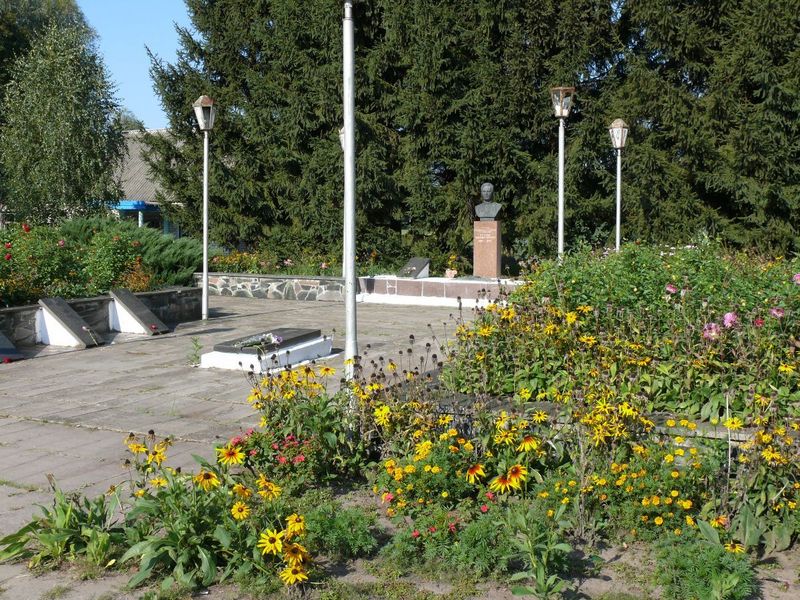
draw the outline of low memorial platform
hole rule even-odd
[[[247,372],[264,373],[284,368],[289,365],[294,366],[330,355],[332,350],[332,338],[322,334],[320,329],[277,328],[268,332],[264,332],[216,344],[213,351],[201,355],[200,368],[218,368],[232,370],[243,370]]]

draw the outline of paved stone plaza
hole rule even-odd
[[[91,496],[128,477],[122,466],[126,453],[123,440],[129,431],[144,433],[153,428],[159,436],[172,435],[176,441],[169,455],[169,464],[195,468],[190,454],[212,455],[212,445],[258,422],[246,399],[250,387],[242,372],[194,368],[188,365],[195,337],[207,352],[216,343],[278,327],[320,328],[324,334],[334,334],[334,350],[344,347],[344,307],[342,303],[278,301],[212,296],[209,322],[182,323],[170,334],[143,339],[127,336],[99,348],[75,351],[49,349],[35,358],[0,366],[0,535],[9,533],[29,519],[39,503],[46,504],[51,497],[45,474],[52,473],[64,491],[82,490]],[[358,309],[359,347],[362,352],[369,343],[371,356],[392,355],[408,347],[409,334],[414,334],[419,345],[430,339],[430,323],[439,338],[454,331],[457,312],[451,308],[359,304]],[[343,357],[339,354],[325,361],[341,373]],[[4,584],[6,568],[0,571],[0,586]]]

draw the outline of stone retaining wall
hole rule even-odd
[[[209,272],[209,295],[215,295],[275,299],[319,301],[344,301],[344,279],[334,277],[303,277]],[[504,291],[512,289],[521,282],[436,278],[414,279],[389,276],[360,277],[358,293],[391,296],[457,299],[494,299]],[[195,285],[201,286],[202,274],[196,272],[194,276]]]
[[[184,287],[135,294],[160,320],[168,324],[172,324],[201,319],[202,290],[198,288],[188,288]],[[38,304],[0,309],[0,329],[12,343],[18,346],[30,346],[36,344],[36,315],[39,308]],[[91,328],[99,333],[109,333],[108,307],[111,300],[110,296],[99,296],[97,297],[67,300],[68,304],[84,319]]]

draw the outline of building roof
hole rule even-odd
[[[119,175],[123,191],[122,201],[144,201],[150,204],[157,204],[156,193],[160,189],[143,157],[144,147],[141,131],[128,131],[123,133],[126,143],[126,153],[119,170]],[[149,130],[148,133],[165,134],[167,129],[160,130]]]

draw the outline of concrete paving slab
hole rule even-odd
[[[107,345],[80,351],[69,349],[26,349],[26,355],[36,357],[0,366],[0,536],[10,533],[29,520],[39,504],[49,505],[52,498],[45,474],[52,473],[64,491],[79,490],[90,496],[105,492],[111,484],[126,481],[130,475],[122,465],[127,453],[123,441],[128,432],[142,434],[153,428],[159,436],[173,435],[175,442],[169,453],[168,464],[192,471],[197,469],[192,453],[213,460],[213,446],[257,424],[258,416],[245,401],[251,387],[244,373],[212,369],[200,370],[189,365],[194,340],[209,352],[216,343],[285,326],[320,329],[333,337],[334,348],[344,348],[344,305],[337,303],[278,301],[211,296],[209,320],[180,324],[173,332],[154,337],[117,336]],[[358,308],[359,347],[371,357],[395,357],[408,347],[408,335],[415,335],[417,347],[431,337],[430,323],[441,341],[456,328],[452,308],[360,304]],[[65,578],[61,573],[33,579],[22,565],[0,565],[0,587],[6,588],[6,598],[37,598]],[[66,584],[73,588],[65,598],[88,599],[105,591],[120,590],[127,578],[117,577],[99,584],[77,582],[67,577]],[[338,388],[338,377],[343,371],[343,354],[317,362],[335,367],[338,374],[329,381],[330,392]]]

